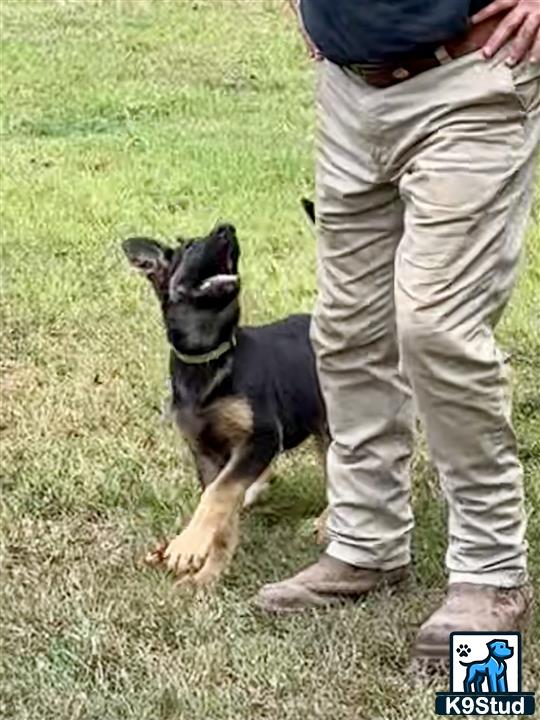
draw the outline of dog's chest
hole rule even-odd
[[[201,435],[206,423],[200,408],[192,405],[185,405],[173,404],[173,416],[176,424],[182,435],[190,442],[195,442]]]
[[[245,441],[251,434],[253,430],[253,414],[247,398],[240,396],[228,396],[217,399],[206,406],[202,406],[178,403],[173,403],[173,416],[180,431],[189,443],[203,448],[207,446],[213,450],[230,449]]]

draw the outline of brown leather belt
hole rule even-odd
[[[366,83],[379,88],[385,88],[404,81],[424,72],[481,49],[500,22],[502,16],[498,15],[476,25],[470,25],[466,33],[457,38],[452,39],[437,47],[431,56],[421,57],[410,55],[390,64],[352,64],[343,66],[361,77]]]

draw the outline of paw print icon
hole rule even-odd
[[[468,657],[471,651],[471,648],[466,644],[460,644],[456,649],[457,654],[461,657]]]

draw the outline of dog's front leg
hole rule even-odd
[[[203,491],[215,480],[225,465],[225,461],[220,462],[206,454],[199,449],[194,449],[193,454],[199,483]]]
[[[244,447],[234,451],[229,461],[213,482],[204,490],[197,508],[187,527],[169,543],[163,555],[165,564],[178,578],[178,584],[192,584],[196,586],[203,586],[211,584],[217,580],[228,566],[238,544],[240,516],[246,490],[257,478],[270,460],[260,454],[260,447]]]
[[[176,575],[179,583],[187,582],[196,585],[208,585],[217,579],[229,564],[238,543],[240,512],[245,492],[245,488],[241,482],[232,479],[225,481],[218,477],[215,482],[206,488],[195,512],[187,527],[169,543],[164,553],[164,560],[168,569]]]

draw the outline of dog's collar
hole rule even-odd
[[[179,352],[175,347],[171,345],[172,350],[178,359],[184,363],[195,365],[208,363],[221,357],[227,352],[236,346],[236,338],[234,334],[230,340],[225,341],[215,348],[206,353],[200,354],[187,354]]]

